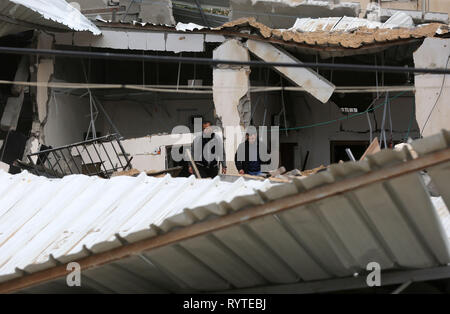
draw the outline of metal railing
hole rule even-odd
[[[110,178],[114,172],[127,170],[130,166],[131,159],[125,151],[120,141],[120,136],[115,134],[105,136],[81,142],[55,148],[47,149],[31,154],[27,155],[32,171],[37,175],[43,175],[47,177],[58,178],[72,174],[83,174],[91,176],[98,176],[106,178]]]

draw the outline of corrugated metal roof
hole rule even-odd
[[[23,31],[35,28],[44,28],[80,31],[89,31],[96,35],[101,33],[99,29],[76,9],[63,0],[7,0],[0,3],[0,37],[6,35]]]
[[[450,250],[448,216],[445,206],[450,204],[450,161],[448,150],[450,146],[450,132],[413,142],[412,146],[421,157],[435,158],[435,154],[445,150],[445,161],[426,168],[442,199],[431,199],[421,175],[416,172],[405,173],[364,185],[297,206],[281,203],[317,190],[319,194],[329,186],[341,186],[343,182],[354,182],[364,176],[411,163],[408,151],[384,150],[363,161],[331,165],[328,170],[291,183],[273,185],[268,182],[238,180],[234,183],[220,182],[218,178],[199,180],[188,178],[117,177],[110,180],[77,175],[51,180],[24,173],[12,176],[0,171],[0,283],[27,275],[84,257],[106,254],[97,267],[83,270],[84,288],[102,292],[166,292],[227,291],[237,289],[352,277],[355,272],[363,272],[369,262],[379,262],[383,271],[428,268],[450,264]],[[142,250],[109,263],[110,251],[148,239],[157,239],[200,226],[197,222],[216,222],[241,212],[240,223],[158,246],[150,251]],[[267,211],[280,205],[290,209],[249,220],[250,212],[259,206]],[[57,280],[26,291],[58,291],[67,287],[62,280]]]
[[[187,178],[154,178],[141,174],[138,178],[123,176],[108,180],[80,175],[67,176],[60,180],[51,180],[33,175],[25,171],[18,175],[10,175],[0,170],[0,277],[14,273],[16,267],[30,271],[47,267],[39,264],[48,262],[50,254],[57,259],[64,258],[71,255],[76,258],[84,255],[83,247],[96,252],[120,245],[115,236],[117,234],[128,240],[136,238],[135,232],[143,232],[148,236],[157,234],[153,228],[147,229],[151,225],[166,231],[179,224],[183,225],[192,223],[191,219],[178,218],[175,216],[190,208],[202,207],[193,212],[202,218],[210,213],[225,214],[226,210],[220,206],[220,202],[231,202],[230,207],[238,210],[242,205],[254,205],[260,202],[253,189],[267,189],[269,182],[249,181],[240,180],[233,183],[221,182],[219,178],[212,180],[196,180],[194,176]],[[245,200],[232,202],[235,196],[245,196]]]

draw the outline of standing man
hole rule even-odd
[[[246,138],[245,142],[241,143],[238,147],[237,151],[235,155],[235,164],[237,169],[241,175],[246,174],[253,175],[257,176],[262,174],[261,169],[261,161],[259,151],[259,142],[257,139],[257,133],[254,131],[248,131],[246,134]]]
[[[194,140],[191,148],[192,156],[197,167],[201,177],[205,178],[209,177],[213,178],[219,174],[219,162],[222,166],[222,173],[226,174],[226,166],[225,159],[224,146],[221,136],[214,133],[210,122],[205,120],[202,124],[202,134],[193,139]],[[190,164],[188,169],[190,174],[194,173],[192,166]]]

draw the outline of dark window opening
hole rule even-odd
[[[342,160],[343,161],[349,161],[350,159],[345,150],[346,148],[350,148],[351,151],[356,160],[360,159],[369,145],[369,141],[330,141],[330,149],[331,155],[330,157],[331,163],[337,163]]]
[[[280,143],[280,167],[283,166],[288,171],[293,170],[295,167],[295,148],[297,145],[297,143]]]

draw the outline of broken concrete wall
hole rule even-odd
[[[175,145],[191,145],[195,134],[189,133],[184,134],[178,134],[154,135],[138,138],[132,138],[122,141],[122,144],[125,150],[133,159],[131,163],[133,168],[140,171],[163,170],[167,168],[166,162],[169,156],[167,155],[171,153],[170,149],[165,149]]]
[[[83,138],[83,132],[87,131],[89,123],[89,101],[85,98],[81,98],[77,96],[65,95],[48,87],[48,83],[54,80],[55,71],[57,65],[54,58],[40,57],[37,66],[36,80],[40,84],[36,89],[37,122],[33,123],[32,134],[38,138],[40,144],[50,145],[54,147],[81,141]],[[38,48],[43,49],[53,49],[54,37],[41,32],[38,38]],[[26,145],[31,149],[35,146],[33,143],[34,137],[32,136]],[[65,77],[60,77],[56,80],[64,82]],[[66,73],[66,75],[72,75],[72,73]]]
[[[47,120],[43,128],[43,143],[55,147],[79,142],[83,140],[83,134],[88,130],[90,119],[89,101],[88,98],[81,98],[77,96],[66,95],[59,93],[51,93],[47,108],[48,111]]]
[[[156,24],[169,25],[175,25],[175,20],[173,16],[172,8],[172,4],[171,0],[157,0],[159,1],[144,2],[140,5],[140,9],[139,18],[144,22],[148,22]]]
[[[248,113],[250,112],[249,89],[249,77],[250,71],[249,67],[220,65],[213,69],[213,95],[216,114],[220,121],[224,131],[225,156],[227,163],[228,173],[232,174],[236,174],[237,170],[233,162],[235,153],[238,146],[243,140],[243,133],[244,129],[250,122]],[[227,41],[213,51],[213,59],[224,60],[249,61],[249,52],[238,40],[232,39]],[[240,128],[241,132],[237,132]]]
[[[423,74],[415,74],[416,100],[416,118],[423,136],[426,136],[440,132],[443,129],[450,130],[450,108],[449,104],[450,92],[450,75]],[[450,64],[450,39],[427,38],[420,47],[414,54],[414,59],[415,67],[422,68],[449,68]]]
[[[45,143],[44,134],[44,128],[47,121],[49,94],[50,90],[47,85],[52,78],[54,70],[54,59],[50,57],[38,56],[35,63],[29,64],[27,60],[20,64],[24,69],[16,75],[15,81],[27,81],[29,75],[31,75],[30,81],[39,83],[38,87],[29,87],[30,93],[33,97],[33,119],[30,133],[25,145],[22,160],[28,162],[26,156],[31,153],[37,152],[40,144]],[[54,40],[52,35],[40,32],[37,37],[37,49],[52,49]],[[14,124],[17,126],[18,117],[20,114],[20,107],[14,105],[15,109],[10,111],[11,117],[15,116],[17,118],[10,119],[10,124]],[[19,85],[14,85],[13,90],[20,93],[21,100],[21,104],[23,100],[24,87]]]
[[[290,28],[295,22],[297,18],[306,17],[314,18],[319,17],[346,16],[353,17],[359,16],[361,8],[359,3],[351,2],[341,2],[336,4],[329,1],[310,1],[288,0],[230,0],[231,14],[231,20],[243,17],[254,17],[260,22],[272,28]]]

